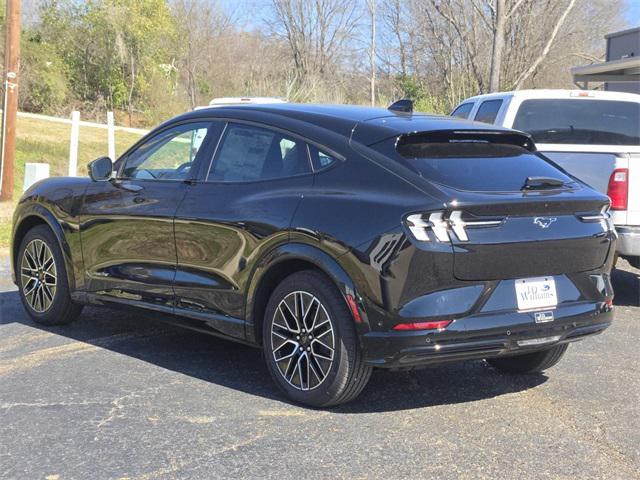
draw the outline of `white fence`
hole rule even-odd
[[[18,117],[68,124],[71,126],[69,157],[69,176],[77,176],[77,168],[80,127],[88,127],[106,129],[107,131],[108,155],[112,160],[116,160],[115,135],[116,131],[145,135],[149,130],[125,127],[115,126],[113,112],[107,112],[107,123],[103,124],[84,121],[80,121],[80,112],[74,111],[72,114],[71,119],[24,112],[18,112]]]
[[[61,123],[71,124],[72,120],[68,118],[55,117],[24,112],[18,112],[19,117],[36,119]],[[114,131],[120,131],[144,135],[150,130],[133,128],[118,126],[114,126]],[[83,121],[80,121],[78,125],[82,126],[107,129],[109,125],[105,124]]]

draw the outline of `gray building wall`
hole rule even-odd
[[[640,27],[635,28],[619,32],[612,33],[605,36],[607,42],[606,61],[616,60],[633,56],[640,56]],[[605,90],[612,91],[635,93],[640,94],[640,82],[609,82],[605,83]]]

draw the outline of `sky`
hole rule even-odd
[[[628,23],[630,28],[633,27],[640,26],[640,0],[626,0],[627,6],[625,14],[625,17]]]
[[[236,14],[249,28],[264,24],[265,19],[264,15],[260,15],[271,2],[270,0],[216,0],[221,5],[228,11]],[[625,0],[626,5],[624,15],[628,28],[640,26],[640,0]],[[23,15],[25,24],[33,23],[36,20],[38,7],[42,2],[42,0],[22,0]],[[253,13],[250,15],[246,14],[249,12]]]

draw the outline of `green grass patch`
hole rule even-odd
[[[0,219],[0,248],[8,247],[10,242],[11,228],[11,219],[2,218],[4,219]]]

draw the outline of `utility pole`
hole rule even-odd
[[[6,25],[4,87],[3,123],[2,152],[0,178],[0,200],[9,200],[13,199],[16,140],[16,127],[18,100],[18,95],[21,17],[21,0],[8,0],[6,8]]]

